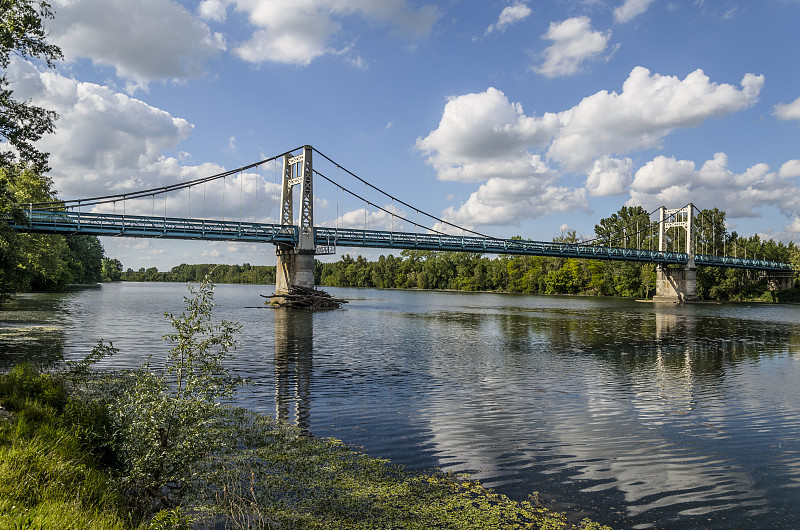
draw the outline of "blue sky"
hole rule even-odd
[[[726,210],[730,229],[789,242],[800,235],[800,46],[796,46],[800,9],[798,0],[718,1],[606,0],[507,1],[321,0],[53,0],[56,18],[48,24],[52,40],[63,48],[65,59],[55,70],[17,60],[8,69],[16,94],[60,112],[57,132],[39,143],[51,153],[52,177],[62,199],[150,188],[238,167],[308,143],[365,179],[409,203],[459,225],[498,236],[549,240],[566,228],[591,237],[595,223],[625,205],[681,207],[687,203]],[[205,262],[275,264],[273,246],[103,238],[107,254],[133,268]],[[277,189],[273,167],[228,179],[226,217],[274,221]],[[315,215],[317,224],[376,228],[403,227],[402,223],[317,182]],[[198,190],[168,199],[168,214],[200,216]],[[205,215],[221,215],[222,191],[208,189]],[[372,193],[369,200],[414,218],[416,214]],[[145,213],[165,206],[146,202],[129,208]],[[320,163],[317,168],[333,177],[336,169]]]

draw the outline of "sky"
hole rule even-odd
[[[15,96],[58,111],[57,131],[38,142],[50,154],[51,176],[60,199],[81,198],[162,186],[239,167],[309,144],[347,169],[413,207],[459,225],[493,236],[548,240],[569,229],[590,238],[597,223],[623,206],[718,208],[727,212],[728,229],[787,242],[800,240],[800,46],[796,46],[800,9],[799,0],[510,0],[462,1],[368,0],[52,0],[56,18],[47,22],[51,42],[60,46],[65,58],[53,70],[38,62],[13,61],[7,71]],[[129,212],[275,222],[280,168],[267,165],[229,177],[223,185],[124,206]],[[125,268],[156,267],[163,271],[181,263],[275,263],[274,246],[101,237],[107,256],[119,259]],[[414,231],[413,226],[343,193],[319,178],[315,182],[315,224]],[[317,155],[314,168],[385,209],[431,226],[419,213],[371,191]],[[339,248],[338,252],[377,257],[378,252]]]

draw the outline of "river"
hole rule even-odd
[[[312,312],[265,309],[259,294],[272,294],[272,286],[217,285],[215,291],[216,315],[243,325],[232,368],[252,381],[235,399],[244,406],[281,417],[316,436],[332,436],[413,469],[438,468],[467,474],[519,501],[538,491],[541,503],[578,519],[584,516],[621,528],[800,528],[800,307],[762,304],[667,305],[603,298],[329,288],[331,295],[351,299],[343,310]],[[23,295],[0,309],[0,370],[24,358],[44,363],[56,358],[79,359],[100,339],[111,340],[121,352],[104,366],[136,368],[152,353],[156,361],[167,348],[160,337],[171,330],[164,312],[179,313],[188,290],[183,284],[116,283],[59,293]]]

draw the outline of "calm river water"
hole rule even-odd
[[[544,505],[568,512],[571,518],[589,517],[620,528],[800,528],[800,306],[746,305],[664,305],[615,299],[331,288],[329,293],[351,299],[345,309],[318,313],[264,309],[259,293],[272,294],[272,286],[216,286],[217,316],[243,324],[234,369],[254,381],[236,398],[244,406],[288,419],[315,436],[333,436],[414,469],[435,468],[466,473],[516,500],[537,492]],[[116,283],[59,294],[27,294],[0,309],[0,370],[22,359],[80,358],[100,339],[112,340],[121,351],[108,365],[137,368],[149,354],[161,355],[166,348],[160,337],[170,329],[163,312],[181,312],[185,284]]]

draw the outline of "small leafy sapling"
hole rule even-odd
[[[126,467],[122,475],[122,485],[133,507],[142,516],[167,508],[173,508],[196,480],[209,470],[205,464],[210,456],[223,452],[236,442],[229,433],[227,409],[223,402],[243,381],[231,376],[224,363],[236,346],[235,335],[241,327],[226,320],[212,321],[213,284],[207,277],[197,288],[188,286],[192,296],[184,298],[186,307],[180,315],[164,314],[172,323],[173,331],[162,338],[172,344],[162,365],[155,367],[151,358],[136,372],[133,385],[112,404],[120,430],[121,448]]]

